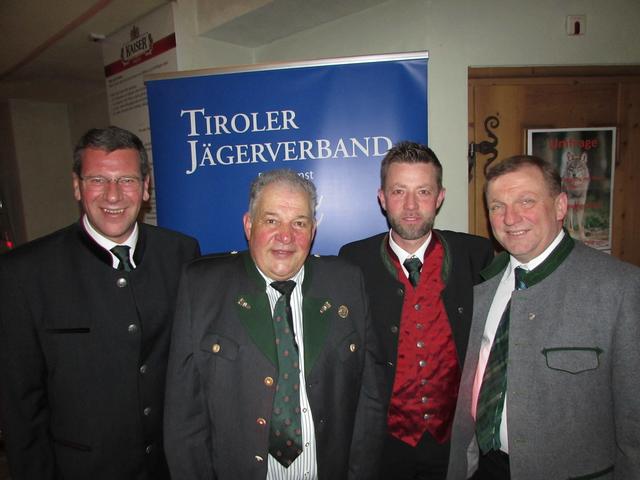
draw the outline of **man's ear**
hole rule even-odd
[[[251,233],[252,221],[248,211],[246,212],[243,217],[243,224],[245,235],[248,241],[250,239]]]
[[[78,201],[82,200],[81,199],[81,195],[80,184],[81,180],[76,173],[72,172],[72,182],[74,194],[74,198]]]

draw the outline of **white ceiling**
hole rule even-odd
[[[101,45],[90,40],[91,33],[109,35],[171,0],[0,0],[0,98],[23,98],[42,101],[69,102],[92,95],[105,89]],[[387,0],[260,0],[259,6],[227,19],[204,32],[207,37],[250,47],[268,44],[275,40],[370,7]],[[197,6],[213,18],[220,17],[220,9],[232,9],[239,0],[197,0]]]

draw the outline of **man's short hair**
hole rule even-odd
[[[307,194],[312,214],[312,217],[315,221],[317,198],[316,186],[309,180],[289,169],[275,169],[261,174],[253,180],[250,187],[249,204],[249,214],[253,219],[255,211],[255,205],[263,189],[267,186],[276,183],[286,184],[293,189],[301,191]]]
[[[144,146],[139,137],[127,130],[114,126],[111,126],[101,129],[96,128],[88,130],[80,139],[74,148],[72,169],[75,174],[80,176],[82,171],[82,159],[83,153],[86,148],[92,148],[102,150],[108,153],[122,149],[135,149],[138,153],[140,162],[140,170],[142,178],[146,178],[150,171],[148,156]]]
[[[486,182],[484,186],[484,193],[486,198],[489,183],[497,178],[506,174],[515,172],[527,166],[537,168],[542,174],[545,182],[551,195],[555,197],[561,193],[561,177],[554,165],[540,157],[528,155],[517,155],[509,157],[494,165],[489,169],[486,175]]]
[[[435,153],[430,148],[425,145],[409,141],[401,141],[393,146],[387,153],[382,161],[380,171],[380,187],[384,189],[387,175],[390,165],[396,163],[419,163],[432,164],[436,170],[436,178],[438,189],[442,190],[442,166]]]

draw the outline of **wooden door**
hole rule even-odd
[[[476,148],[475,165],[470,165],[469,198],[469,231],[490,238],[490,230],[483,198],[485,167],[496,157],[495,162],[512,155],[526,153],[526,130],[536,128],[566,128],[617,127],[616,157],[613,190],[611,253],[617,257],[640,266],[640,184],[640,66],[622,67],[547,67],[525,68],[469,68],[469,143],[490,148]]]

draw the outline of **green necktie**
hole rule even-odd
[[[510,304],[510,300],[506,306],[497,329],[483,378],[478,398],[476,416],[476,433],[479,446],[484,455],[491,450],[499,450],[501,445],[500,440],[500,428],[507,382],[508,339]],[[521,267],[515,267],[515,289],[519,290],[527,288],[523,278],[528,271]]]
[[[130,261],[129,252],[131,247],[123,245],[117,245],[112,248],[111,251],[119,260],[118,270],[123,270],[127,272],[131,272],[134,269]]]
[[[294,460],[302,453],[302,440],[299,391],[300,387],[300,372],[298,351],[294,341],[293,320],[290,305],[291,294],[296,285],[293,280],[272,282],[271,286],[282,294],[274,306],[273,319],[278,360],[278,379],[274,399],[274,404],[271,421],[269,444],[269,452],[275,459],[285,467],[289,467]]]
[[[422,266],[422,262],[416,257],[410,257],[405,260],[403,264],[409,273],[409,279],[414,288],[416,287],[419,281],[420,274],[420,270]]]

